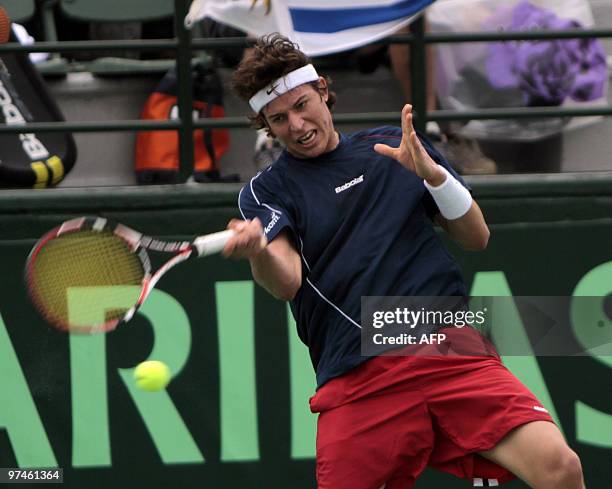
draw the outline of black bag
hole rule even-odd
[[[0,134],[0,187],[28,187],[41,188],[58,184],[72,168],[76,158],[76,148],[72,133],[45,132],[43,133],[8,133]],[[20,124],[34,122],[47,122],[64,121],[63,117],[40,75],[31,62],[26,52],[17,53],[0,53],[0,117],[5,124]],[[10,42],[16,42],[16,37],[12,33]]]

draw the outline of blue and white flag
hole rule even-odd
[[[412,21],[421,11],[436,0],[272,0],[271,9],[267,14],[263,0],[259,0],[252,9],[252,0],[194,0],[185,22],[188,27],[202,18],[208,17],[246,32],[251,36],[256,37],[274,32],[279,32],[297,43],[302,51],[311,56],[319,56],[344,51],[365,45],[391,35]]]

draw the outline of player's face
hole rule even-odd
[[[330,111],[326,104],[328,97],[328,92],[325,80],[321,77],[320,84],[322,91],[318,91],[310,84],[301,85],[282,95],[268,104],[262,111],[273,134],[279,138],[293,156],[304,159],[316,157],[334,149],[338,143],[338,136],[334,128]]]

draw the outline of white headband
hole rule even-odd
[[[280,96],[296,87],[306,83],[319,80],[319,76],[312,64],[308,64],[289,73],[273,82],[256,93],[249,101],[251,107],[257,114],[269,103]]]

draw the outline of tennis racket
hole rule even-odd
[[[48,323],[61,330],[73,333],[91,333],[111,331],[123,322],[130,320],[163,275],[174,266],[192,257],[202,257],[220,252],[235,231],[229,230],[197,237],[192,241],[161,241],[142,234],[124,225],[99,217],[80,217],[66,222],[47,233],[36,243],[27,260],[25,270],[25,279],[28,292],[36,308]],[[154,273],[148,251],[153,251],[170,256]]]

